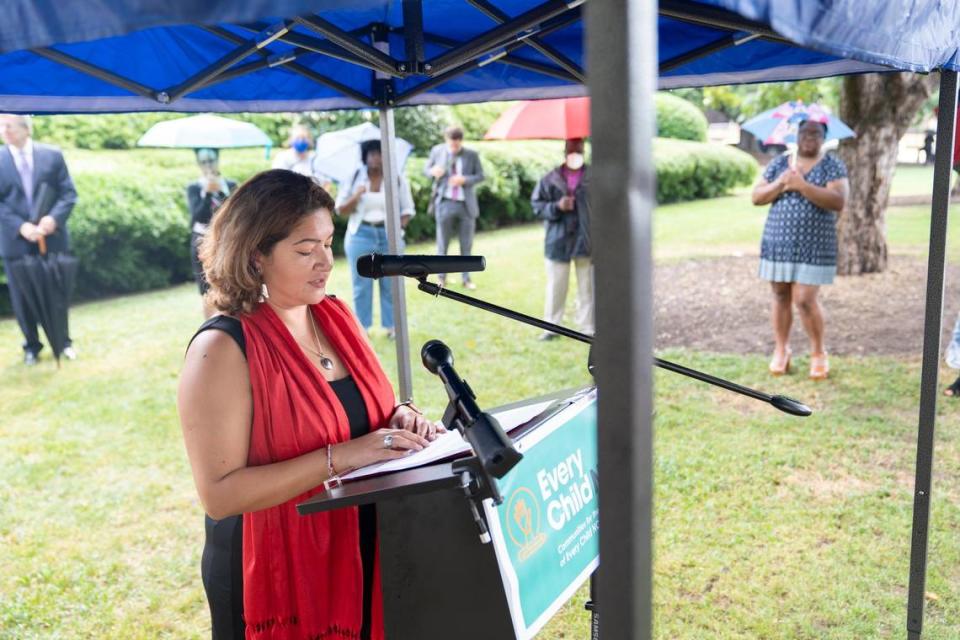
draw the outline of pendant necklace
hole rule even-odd
[[[320,359],[320,365],[323,369],[329,371],[334,369],[334,362],[321,351],[323,350],[315,350],[309,347],[306,347],[308,351],[317,355]],[[316,325],[316,321],[308,307],[308,313],[310,318],[314,336],[317,345],[317,349],[320,349],[320,342],[318,332]]]

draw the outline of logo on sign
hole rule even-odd
[[[518,549],[518,557],[521,562],[525,561],[538,551],[548,539],[541,526],[541,509],[539,501],[534,492],[525,487],[519,487],[511,495],[507,505],[507,532],[510,539]]]

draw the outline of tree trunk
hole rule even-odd
[[[843,80],[840,104],[840,118],[855,130],[856,137],[840,142],[840,155],[848,168],[850,191],[845,208],[838,220],[838,274],[851,275],[882,272],[887,266],[885,215],[891,183],[896,164],[898,144],[919,109],[938,84],[939,74],[923,75],[901,72],[845,76]]]

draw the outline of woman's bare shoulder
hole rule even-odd
[[[245,355],[236,340],[227,331],[216,329],[208,329],[197,334],[187,349],[184,368],[200,368],[205,369],[238,368],[245,376],[247,368]]]

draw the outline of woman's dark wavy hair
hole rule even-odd
[[[268,256],[277,243],[285,239],[302,219],[320,209],[332,214],[335,208],[334,200],[313,178],[283,169],[275,169],[262,172],[252,177],[237,189],[214,214],[209,230],[200,247],[200,257],[210,288],[206,295],[207,302],[220,311],[232,315],[252,312],[259,301],[262,281],[254,266],[254,257],[257,252]]]

